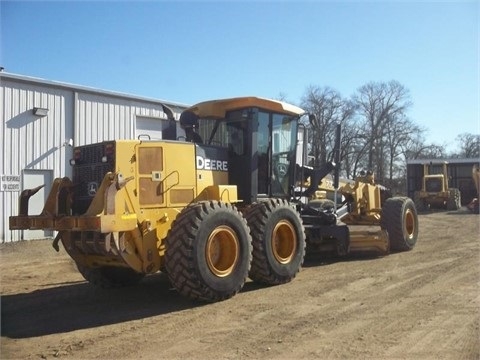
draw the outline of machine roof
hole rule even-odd
[[[188,110],[193,112],[200,117],[224,118],[227,111],[229,111],[249,107],[256,107],[274,112],[282,113],[290,115],[301,115],[305,113],[305,111],[298,107],[281,101],[256,97],[238,97],[234,98],[231,98],[207,101],[196,104],[187,109]]]

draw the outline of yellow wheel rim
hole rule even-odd
[[[409,238],[412,238],[414,235],[416,228],[415,219],[414,214],[411,209],[407,209],[406,213],[405,214],[405,222],[404,227],[407,234]]]
[[[219,226],[211,233],[207,241],[206,248],[206,259],[208,267],[213,274],[219,277],[225,277],[231,274],[237,262],[239,255],[239,240],[232,228],[226,226]]]
[[[297,249],[297,238],[295,230],[291,223],[285,220],[282,220],[276,224],[275,228],[274,228],[271,241],[272,241],[272,246],[273,254],[275,258],[279,263],[283,264],[287,264],[291,261],[295,254]]]

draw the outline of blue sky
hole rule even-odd
[[[454,149],[456,135],[466,132],[480,134],[480,101],[479,40],[480,6],[478,1],[427,2],[297,1],[141,1],[103,2],[41,1],[23,2],[1,0],[0,64],[7,72],[188,104],[210,99],[246,95],[278,98],[282,93],[291,102],[298,104],[308,86],[330,86],[346,97],[354,93],[357,88],[371,81],[382,82],[397,80],[410,90],[413,105],[408,114],[413,121],[427,129],[427,142],[448,145],[449,150]]]

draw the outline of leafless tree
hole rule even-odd
[[[367,152],[367,148],[361,125],[356,118],[352,118],[342,128],[341,156],[343,173],[347,178],[354,179],[357,173],[365,168],[364,162],[365,162]]]
[[[402,176],[401,171],[403,167],[401,164],[405,162],[404,153],[404,148],[416,134],[421,134],[422,131],[420,127],[415,124],[407,117],[403,114],[398,114],[387,120],[385,126],[385,145],[388,169],[388,183],[393,183],[394,177]]]
[[[301,107],[310,113],[315,114],[315,120],[311,120],[309,124],[311,149],[317,166],[327,162],[329,154],[333,147],[334,143],[336,125],[341,124],[344,129],[348,128],[347,124],[352,118],[355,110],[352,102],[345,99],[335,90],[329,87],[325,87],[309,86],[301,100]],[[343,131],[343,143],[348,142],[348,137],[344,137],[349,134]]]
[[[427,143],[424,137],[425,129],[416,124],[408,117],[407,113],[412,104],[408,89],[398,82],[393,80],[389,82],[371,82],[359,88],[350,99],[343,98],[337,91],[329,87],[311,86],[307,88],[301,102],[301,107],[307,111],[316,115],[316,119],[308,123],[309,131],[309,145],[317,166],[326,162],[333,147],[336,123],[342,124],[341,160],[342,175],[352,179],[362,170],[371,170],[375,172],[376,180],[398,192],[404,192],[406,159],[445,157],[445,145]],[[468,156],[479,154],[479,137],[474,138],[464,135],[460,139],[465,146],[461,147]]]
[[[456,140],[459,145],[460,150],[459,157],[472,158],[480,158],[480,135],[473,134],[469,133],[463,133],[457,136]]]
[[[408,141],[402,144],[402,151],[405,159],[435,159],[448,157],[446,150],[446,146],[432,143],[427,143],[425,139],[421,133],[419,134],[412,134]]]
[[[377,179],[383,181],[386,176],[386,165],[388,162],[385,156],[388,152],[389,148],[393,143],[389,145],[387,140],[389,135],[393,139],[396,126],[392,124],[405,116],[406,112],[411,105],[409,91],[401,84],[397,81],[393,80],[387,83],[379,82],[371,82],[359,88],[353,98],[353,100],[358,110],[358,115],[364,120],[363,135],[367,151],[368,160],[367,163],[368,168],[375,171]],[[396,144],[395,148],[400,145]]]
[[[279,92],[279,93],[275,98],[276,100],[284,102],[291,103],[293,104],[293,102],[292,102],[288,99],[288,95],[287,94],[283,92]]]

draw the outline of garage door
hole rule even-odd
[[[148,136],[151,140],[156,140],[164,138],[162,135],[164,129],[168,128],[168,121],[163,119],[146,117],[137,116],[136,121],[136,138],[139,138],[139,136]]]

